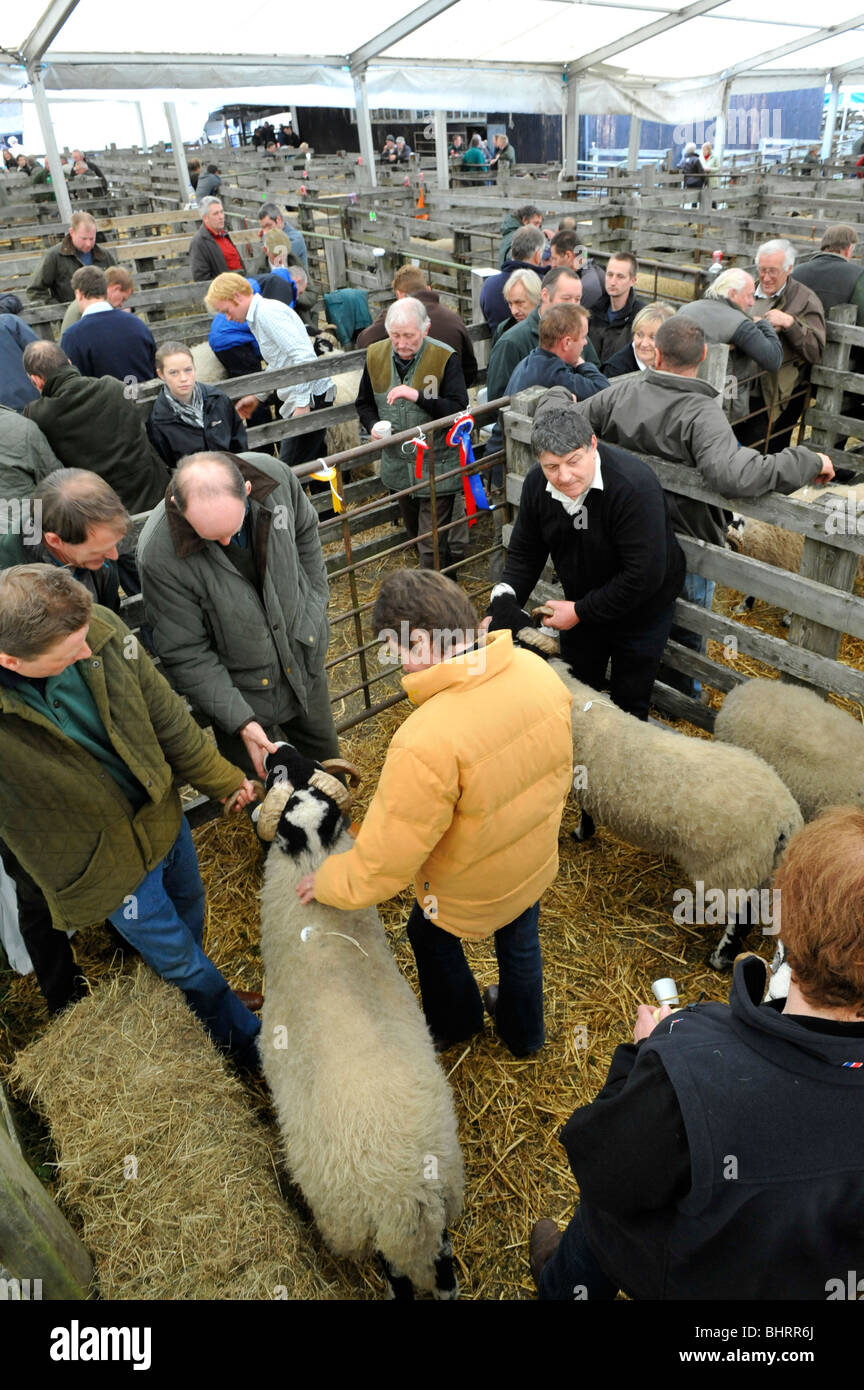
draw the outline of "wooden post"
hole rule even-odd
[[[34,1281],[41,1281],[37,1296],[49,1300],[81,1300],[87,1298],[94,1272],[90,1257],[80,1240],[34,1174],[12,1139],[4,1119],[0,1115],[0,1249],[5,1277],[28,1282],[32,1298]]]
[[[805,537],[799,574],[843,591],[851,592],[856,578],[859,557],[853,552],[841,550],[829,544],[824,543]],[[837,657],[842,639],[842,633],[798,615],[792,615],[788,638],[789,643],[829,657]],[[849,370],[850,344],[838,341],[827,341],[821,366],[841,372]],[[842,412],[843,387],[818,385],[816,393],[816,405],[821,410],[834,416]],[[809,442],[816,448],[834,445],[838,436],[838,430],[813,428]],[[854,324],[856,320],[855,305],[836,305],[829,313],[830,322]]]

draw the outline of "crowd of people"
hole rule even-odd
[[[469,537],[457,444],[441,430],[418,457],[386,439],[465,410],[479,371],[470,333],[414,265],[396,272],[393,303],[356,340],[366,357],[355,405],[361,426],[382,443],[380,484],[393,495],[419,561],[390,573],[376,596],[373,624],[395,634],[412,712],[394,737],[355,845],[300,884],[299,897],[350,909],[379,903],[413,882],[417,897],[407,923],[425,1016],[440,1051],[476,1036],[487,1013],[515,1057],[534,1057],[544,1045],[540,896],[557,878],[559,828],[573,773],[569,694],[552,669],[514,643],[530,595],[550,560],[562,588],[544,618],[576,678],[614,702],[644,721],[669,635],[698,649],[700,638],[673,623],[679,596],[710,609],[714,584],[687,569],[679,535],[723,547],[727,518],[712,505],[665,492],[641,454],[686,464],[723,497],[752,497],[834,477],[830,458],[792,439],[826,342],[825,313],[837,302],[864,306],[864,267],[853,259],[855,229],[829,226],[819,254],[798,269],[788,241],[763,242],[750,269],[725,270],[698,301],[679,307],[639,296],[637,258],[622,249],[595,265],[570,219],[544,230],[541,210],[525,204],[502,227],[501,269],[488,278],[480,301],[493,339],[486,382],[490,402],[541,385],[530,441],[536,464],[526,475],[502,573],[482,621],[458,581]],[[339,754],[327,675],[329,589],[315,506],[291,467],[327,455],[324,428],[294,429],[274,453],[248,450],[247,425],[272,415],[269,385],[236,401],[197,378],[193,352],[181,341],[156,343],[126,301],[135,288],[81,211],[31,279],[30,299],[69,305],[60,343],[37,339],[13,310],[0,316],[4,395],[0,418],[0,494],[26,502],[38,524],[0,537],[0,854],[18,893],[20,928],[48,1008],[58,1012],[86,990],[66,932],[103,921],[185,996],[217,1042],[245,1069],[257,1071],[260,993],[233,990],[203,951],[204,889],[176,786],[186,782],[242,811],[280,738],[319,761]],[[640,1008],[632,1044],[618,1048],[599,1098],[576,1111],[562,1137],[583,1198],[565,1233],[546,1220],[533,1230],[530,1259],[542,1298],[815,1297],[833,1269],[854,1261],[862,1211],[860,1142],[864,1120],[854,1101],[864,1023],[861,923],[864,816],[850,808],[830,813],[793,840],[782,867],[784,940],[793,980],[785,1004],[762,1004],[763,967],[754,957],[736,970],[730,1004],[698,1006],[673,1021]],[[257,256],[249,265],[227,229],[223,203],[207,192],[189,263],[215,324],[209,341],[232,377],[305,365],[308,379],[276,389],[280,417],[299,422],[331,404],[336,386],[315,354],[316,302],[304,238],[276,202],[260,205]],[[482,938],[494,942],[500,981],[481,996],[461,944]],[[711,342],[730,345],[728,412],[698,370]],[[748,1189],[719,1180],[716,1155],[735,1152]],[[140,594],[144,620],[136,636],[122,622],[121,596]],[[156,378],[162,385],[145,415],[129,386]],[[122,548],[131,514],[149,512],[133,556]],[[772,1276],[746,1253],[756,1242],[770,1248]],[[382,157],[401,163],[412,154],[401,136]],[[501,435],[495,422],[486,455],[500,467]],[[495,158],[515,158],[502,135]],[[815,1123],[801,1140],[803,1105]],[[189,708],[213,728],[212,743]]]

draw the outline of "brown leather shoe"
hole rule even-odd
[[[233,991],[236,998],[248,1009],[253,1012],[260,1012],[263,1006],[264,1001],[264,997],[260,992],[237,989]]]
[[[540,1277],[546,1265],[555,1253],[562,1238],[562,1233],[552,1219],[542,1219],[535,1223],[530,1234],[529,1247],[529,1257],[531,1272],[536,1285],[539,1286]]]

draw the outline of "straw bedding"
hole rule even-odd
[[[514,1060],[488,1024],[479,1037],[442,1057],[454,1091],[466,1169],[465,1212],[453,1235],[463,1298],[526,1299],[534,1294],[526,1256],[531,1222],[548,1215],[564,1226],[579,1196],[557,1136],[575,1106],[589,1102],[601,1086],[615,1045],[630,1038],[637,1004],[650,999],[650,981],[669,974],[677,980],[682,1001],[726,997],[728,983],[703,964],[717,928],[678,925],[671,919],[672,892],[683,885],[677,866],[625,845],[601,827],[593,840],[577,846],[568,835],[578,813],[575,800],[565,810],[560,842],[561,872],[541,903],[547,1044],[537,1059]],[[272,1175],[269,1190],[263,1175],[279,1145],[264,1088],[247,1084],[243,1095],[214,1053],[207,1054],[214,1093],[195,1085],[200,1136],[187,1152],[214,1142],[231,1124],[248,1135],[254,1111],[262,1121],[254,1144],[231,1142],[240,1174],[233,1211],[220,1210],[214,1229],[250,1218],[249,1256],[267,1224],[280,1232],[233,1281],[204,1263],[210,1241],[197,1226],[183,1249],[190,1268],[182,1269],[174,1243],[158,1257],[165,1270],[148,1268],[136,1252],[146,1223],[156,1224],[118,1176],[125,1152],[143,1153],[143,1139],[110,1130],[117,1107],[109,1094],[124,1081],[117,1073],[85,1121],[78,1118],[84,1055],[111,1067],[114,1045],[105,1037],[87,1047],[87,1002],[72,1013],[76,1035],[52,1033],[25,1053],[20,1072],[47,1110],[49,1092],[60,1167],[60,1206],[72,1212],[92,1185],[95,1196],[84,1222],[84,1241],[97,1255],[104,1290],[117,1297],[272,1297],[271,1284],[287,1283],[281,1262],[293,1263],[296,1224],[280,1205]],[[244,819],[212,822],[194,833],[209,902],[205,947],[235,987],[261,984],[257,897],[263,852],[250,825]],[[310,1227],[305,1228],[319,1274],[294,1264],[294,1291],[300,1297],[380,1298],[383,1286],[374,1266],[332,1261]],[[355,815],[361,818],[394,731],[410,711],[404,701],[342,735],[342,751],[365,773]],[[44,1026],[44,1012],[32,979],[13,981],[4,1004],[0,1052],[6,1058]],[[98,929],[84,935],[76,949],[92,980],[108,976],[117,1004],[136,984],[120,977]],[[407,891],[380,908],[397,962],[416,989],[416,974],[404,927],[412,899]],[[151,1086],[151,1096],[136,1111],[136,1134],[170,1125],[177,1111],[151,1110],[175,1093],[184,1076],[182,1066],[166,1087]],[[81,1169],[82,1132],[108,1126],[102,1169]],[[493,946],[484,942],[466,949],[481,989],[497,977]],[[781,611],[759,602],[744,622],[782,636]],[[730,663],[722,646],[709,642],[709,655],[747,674],[775,674],[743,655]],[[371,599],[389,559],[380,561],[360,582],[360,602]],[[173,1027],[184,1027],[201,1049],[200,1031],[176,996]],[[188,1182],[167,1178],[182,1194],[184,1212],[203,1182],[193,1171]],[[845,638],[840,659],[864,668],[864,644]],[[335,628],[333,653],[355,645],[352,622]],[[740,595],[719,588],[714,608],[728,614]],[[345,580],[334,585],[332,612],[350,606]],[[259,1181],[254,1198],[246,1172],[254,1156]],[[373,688],[375,701],[399,687],[388,680]],[[775,942],[755,937],[753,946],[768,958]],[[165,1198],[162,1181],[151,1194],[157,1215]],[[338,689],[352,682],[349,665],[337,671]],[[472,589],[482,589],[484,561],[477,561]],[[689,736],[708,737],[702,730],[678,723]],[[164,1064],[175,1075],[178,1050]],[[180,1213],[173,1212],[171,1229],[180,1232]],[[843,701],[857,719],[861,707]],[[363,640],[372,636],[364,615]]]
[[[240,1082],[233,1076],[180,994],[141,963],[130,973],[106,978],[91,996],[63,1014],[43,1037],[18,1055],[12,1079],[50,1123],[58,1158],[59,1205],[80,1222],[82,1239],[93,1256],[102,1298],[180,1299],[333,1298],[336,1288],[317,1267],[315,1253],[295,1212],[281,1199],[275,1171],[273,1136],[253,1115]]]

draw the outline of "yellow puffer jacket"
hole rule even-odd
[[[483,939],[515,918],[538,899],[557,875],[559,826],[572,775],[572,740],[569,692],[550,668],[530,652],[514,649],[510,632],[489,633],[485,646],[402,678],[415,709],[391,741],[377,790],[351,851],[328,857],[315,876],[315,896],[319,901],[345,909],[365,907],[390,898],[413,879],[417,900],[437,925],[458,936]]]

